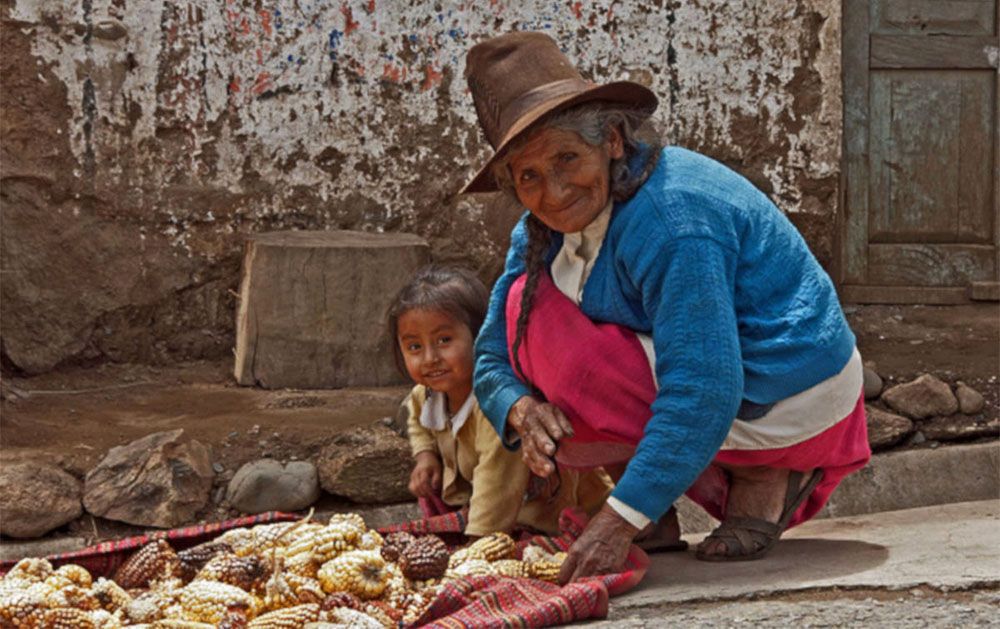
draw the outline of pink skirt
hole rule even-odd
[[[573,425],[575,437],[561,441],[555,456],[559,464],[584,469],[626,462],[632,457],[652,414],[650,407],[658,391],[645,353],[634,332],[617,324],[595,323],[558,290],[546,273],[539,280],[526,330],[518,354],[526,376],[548,401],[561,409]],[[825,473],[822,480],[793,516],[790,527],[808,520],[818,513],[843,478],[864,466],[870,458],[863,392],[859,392],[858,401],[851,413],[821,433],[790,446],[764,450],[721,450],[685,494],[717,519],[724,520],[729,488],[729,475],[719,464],[750,467],[762,466],[804,471],[820,468]],[[520,276],[511,287],[506,306],[508,352],[512,351],[525,276]]]

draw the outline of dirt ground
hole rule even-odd
[[[265,456],[286,460],[310,458],[337,432],[394,415],[408,388],[268,391],[236,386],[231,377],[231,364],[200,362],[167,367],[122,364],[70,369],[30,378],[8,377],[3,379],[3,398],[0,402],[0,462],[22,460],[53,461],[80,478],[102,458],[107,450],[154,432],[184,427],[187,435],[211,446],[214,461],[222,466],[221,482],[245,462]],[[993,303],[958,306],[848,306],[846,310],[865,360],[874,362],[888,385],[930,371],[948,382],[963,380],[987,397],[986,417],[998,416],[1000,357],[1000,305]]]

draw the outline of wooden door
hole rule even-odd
[[[973,298],[996,298],[1000,247],[1000,167],[1000,132],[998,128],[998,96],[1000,92],[1000,0],[844,0],[843,26],[844,114],[844,194],[841,219],[839,273],[841,296],[846,301],[890,303],[957,303]]]

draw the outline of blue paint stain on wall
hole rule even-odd
[[[408,38],[411,43],[416,43],[418,40],[418,36],[415,34],[411,34]]]
[[[466,37],[464,31],[460,28],[453,28],[448,31],[448,35],[454,40]]]
[[[331,59],[337,59],[337,50],[341,42],[344,33],[337,29],[332,29],[329,34],[328,41],[329,55]]]

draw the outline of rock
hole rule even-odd
[[[357,429],[337,436],[323,451],[317,463],[321,486],[325,491],[363,503],[385,503],[412,500],[413,496],[408,492],[408,482],[413,463],[409,445],[406,440],[385,426],[376,425],[371,427]]]
[[[898,412],[914,419],[920,419],[935,416],[955,414],[958,410],[958,402],[949,385],[930,374],[925,374],[910,382],[894,386],[885,391],[881,397],[882,401]]]
[[[299,461],[291,462],[286,466],[273,459],[261,459],[244,465],[238,470],[228,485],[226,498],[231,505],[243,513],[255,514],[270,511],[295,511],[303,509],[314,503],[319,498],[320,490],[316,467],[311,462]]]
[[[910,419],[870,406],[866,406],[869,444],[873,450],[884,449],[896,444],[913,430],[913,423]]]
[[[123,446],[112,448],[101,462],[86,475],[84,493],[84,507],[95,515],[136,525],[169,528],[190,522],[198,512],[208,504],[213,482],[213,474],[208,448],[197,441],[179,442],[184,429],[152,434]]]
[[[984,437],[1000,437],[1000,418],[993,418],[989,420],[977,421],[973,418],[963,415],[955,415],[950,417],[937,417],[922,423],[921,430],[928,440],[947,441],[963,440]]]
[[[877,399],[881,392],[883,387],[883,381],[874,368],[866,364],[863,371],[864,394],[865,400]]]
[[[3,511],[0,521],[0,534],[17,538],[31,538],[38,537],[77,518],[83,513],[80,482],[68,473],[53,465],[23,462],[13,464],[7,463],[0,467],[0,502]]]
[[[985,405],[985,401],[984,396],[974,389],[963,382],[959,381],[955,391],[960,411],[964,414],[969,415],[975,415],[982,411]]]

